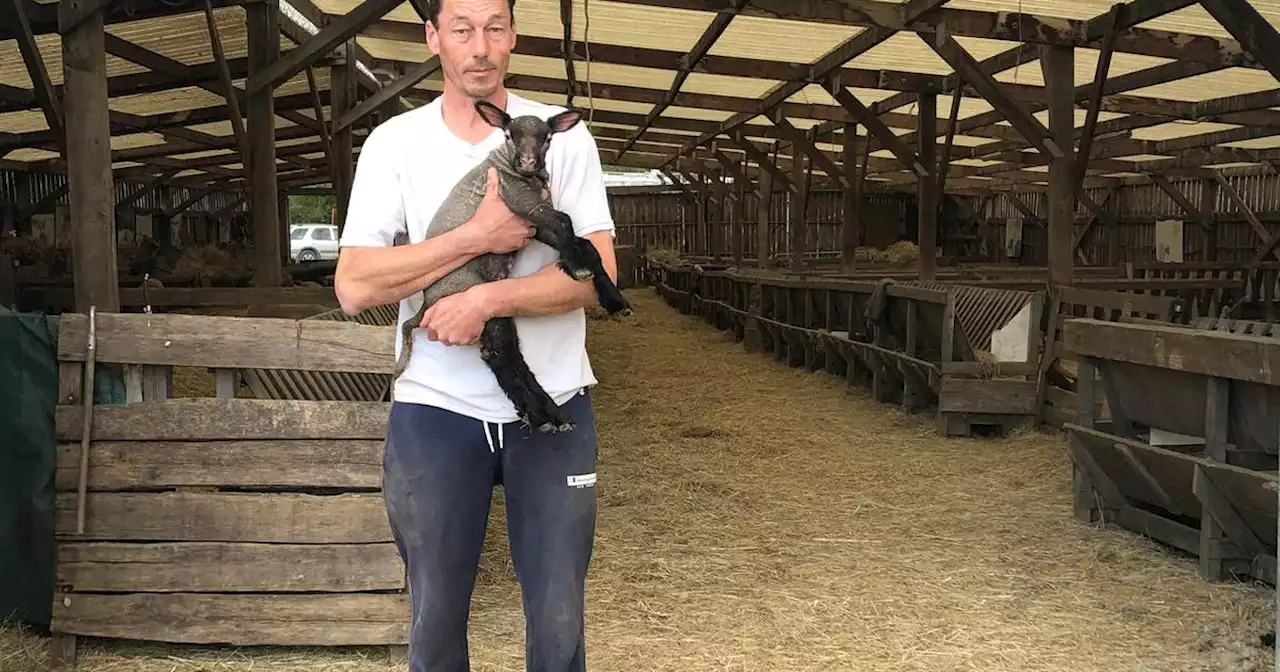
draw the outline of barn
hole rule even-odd
[[[617,281],[636,310],[625,318],[587,311],[599,430],[598,523],[587,597],[587,659],[598,670],[815,670],[1274,670],[1280,473],[1280,0],[559,0],[519,0],[506,89],[532,100],[582,109],[603,164],[616,231]],[[395,345],[395,305],[346,314],[334,298],[335,256],[364,142],[378,125],[438,98],[445,86],[440,60],[425,46],[423,13],[406,0],[0,0],[0,529],[0,671],[262,672],[406,670],[410,589],[388,525],[382,493],[382,463]],[[498,486],[472,603],[469,641],[475,670],[524,670],[525,628]]]

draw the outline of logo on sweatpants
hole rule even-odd
[[[579,475],[571,475],[567,476],[567,486],[575,488],[582,488],[594,486],[596,482],[596,472]]]

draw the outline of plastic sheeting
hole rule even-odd
[[[54,500],[53,473],[55,449],[54,416],[58,386],[58,372],[56,340],[58,318],[39,314],[12,313],[0,307],[0,618],[47,628],[50,621],[54,581]]]

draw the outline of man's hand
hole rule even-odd
[[[534,234],[534,228],[530,223],[514,214],[506,205],[501,198],[499,190],[500,185],[497,170],[491,166],[488,171],[485,195],[472,219],[464,225],[477,242],[480,251],[500,254],[515,251],[523,247]]]
[[[462,292],[444,297],[431,306],[425,313],[420,325],[426,332],[429,340],[441,342],[447,345],[470,345],[478,340],[485,324],[492,317],[487,304],[486,285],[478,285]]]

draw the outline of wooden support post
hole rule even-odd
[[[95,11],[89,11],[94,4],[91,0],[66,0],[58,4],[60,23],[77,19],[77,26],[61,36],[63,68],[63,108],[66,127],[69,196],[71,220],[74,224],[73,267],[76,311],[87,312],[92,305],[100,312],[120,311],[114,208],[114,184],[112,174],[104,23],[100,3]]]
[[[1203,224],[1207,227],[1205,257],[1205,261],[1218,261],[1219,229],[1216,217],[1218,210],[1217,205],[1219,197],[1219,189],[1217,181],[1211,179],[1202,181],[1202,188],[1201,209],[1204,214]]]
[[[282,283],[282,274],[278,204],[273,86],[262,86],[248,95],[246,103],[248,118],[247,134],[250,142],[251,184],[251,209],[253,221],[254,257],[254,285],[260,287],[279,287]],[[265,71],[279,58],[279,7],[273,3],[254,3],[245,6],[248,40],[248,56],[250,77]]]
[[[333,184],[336,194],[336,222],[340,235],[344,228],[354,175],[351,126],[339,127],[335,124],[331,133],[333,165]],[[354,40],[349,40],[342,51],[345,57],[330,68],[330,102],[332,119],[337,120],[344,118],[355,105],[357,71],[355,67]]]
[[[937,251],[937,221],[939,205],[939,182],[927,176],[917,178],[918,192],[918,222],[917,233],[919,256],[918,269],[920,281],[931,282],[936,278]],[[937,165],[936,155],[937,133],[936,94],[927,93],[919,95],[917,112],[918,148],[919,161],[926,166]]]
[[[281,245],[280,254],[280,262],[283,266],[287,266],[291,263],[290,254],[291,243],[290,242],[290,231],[291,223],[289,199],[287,191],[282,189],[278,191],[277,201],[278,205],[278,216]]]
[[[859,224],[860,220],[860,205],[858,196],[856,132],[858,127],[856,123],[846,123],[844,127],[842,166],[848,185],[843,192],[842,229],[842,264],[845,272],[852,272],[857,264],[855,258],[860,236]],[[870,142],[870,137],[865,141]]]
[[[747,175],[747,165],[744,159],[736,168],[739,175],[735,177],[735,182],[737,197],[737,202],[735,210],[732,240],[734,265],[739,267],[743,265],[746,230],[746,222],[748,217],[747,208],[747,191],[750,185]]]
[[[805,265],[805,245],[807,238],[807,227],[805,219],[808,196],[808,184],[805,178],[803,154],[795,150],[792,157],[792,180],[798,187],[797,191],[791,194],[790,203],[790,228],[791,268],[794,272],[803,269]]]
[[[1049,137],[1065,152],[1050,159],[1049,171],[1047,257],[1050,283],[1054,286],[1068,286],[1072,284],[1074,248],[1073,244],[1075,200],[1073,168],[1074,94],[1074,53],[1072,47],[1048,46],[1043,48],[1041,56],[1049,100]]]
[[[730,219],[731,207],[727,194],[724,171],[720,168],[713,167],[708,170],[713,181],[712,185],[717,203],[716,216],[711,222],[709,228],[709,257],[716,262],[723,254],[722,244],[723,232]]]
[[[757,211],[757,225],[756,230],[757,264],[760,269],[769,267],[771,231],[770,231],[773,189],[772,182],[772,174],[766,170],[761,170],[759,175],[758,190],[759,197]]]

